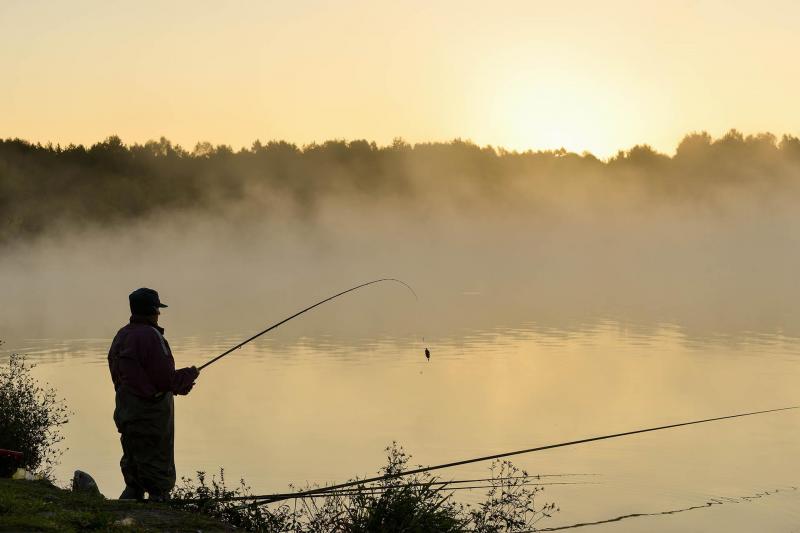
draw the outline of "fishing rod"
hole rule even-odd
[[[493,484],[449,486],[448,482],[429,484],[402,484],[395,487],[375,487],[343,489],[329,492],[323,492],[297,498],[293,493],[287,493],[288,499],[313,499],[326,498],[338,496],[342,497],[362,495],[369,496],[381,496],[392,490],[418,486],[422,487],[426,486],[435,492],[447,492],[481,490],[495,488],[507,488],[509,484]],[[600,485],[600,482],[557,482],[545,483],[519,482],[514,486],[537,487],[560,485]],[[233,506],[233,509],[243,509],[266,504],[265,502],[247,503],[255,497],[242,496],[224,499],[225,502],[244,501],[245,503]],[[207,500],[187,500],[181,503],[204,503],[210,501],[222,501],[213,499]]]
[[[324,492],[319,492],[307,497],[310,498],[322,498],[336,495],[379,494],[400,488],[404,489],[410,487],[431,487],[435,490],[471,490],[506,486],[512,483],[527,486],[582,485],[596,485],[602,483],[591,481],[546,481],[542,482],[539,478],[548,476],[540,475],[530,475],[528,476],[508,476],[502,477],[439,481],[435,479],[427,482],[414,482],[395,485],[377,486],[361,486],[353,488],[337,489]],[[174,500],[174,503],[184,504],[203,503],[211,501],[223,501],[227,502],[240,501],[250,501],[263,497],[257,495],[215,498],[201,498]],[[278,493],[270,496],[279,497],[284,496],[294,497],[297,493]],[[597,476],[599,474],[576,474],[574,475]],[[569,476],[572,474],[566,474],[562,476]],[[470,483],[482,483],[476,485]],[[241,506],[246,507],[251,504]]]
[[[418,296],[412,287],[403,281],[395,278],[381,278],[364,283],[348,289],[322,300],[272,325],[219,355],[210,360],[197,369],[200,371],[222,358],[252,341],[285,323],[329,301],[348,293],[366,286],[382,282],[394,282],[402,284],[409,289],[418,301]]]
[[[275,494],[249,497],[248,500],[254,500],[252,506],[262,505],[284,500],[308,497],[319,494],[376,482],[447,468],[524,454],[621,437],[716,421],[776,412],[799,409],[800,405],[780,408],[735,414],[699,420],[678,423],[593,437],[496,454],[425,467],[359,480],[287,494]]]

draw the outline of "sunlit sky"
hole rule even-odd
[[[800,2],[723,0],[665,1],[360,1],[224,2],[182,1],[89,1],[59,2],[3,0],[0,9],[0,136],[56,143],[92,143],[116,133],[127,142],[142,142],[162,135],[191,149],[198,140],[248,147],[255,140],[283,139],[302,144],[330,139],[369,139],[387,145],[396,136],[412,142],[461,138],[513,149],[564,148],[606,156],[641,142],[671,154],[684,133],[705,130],[716,136],[734,127],[743,131],[800,134],[800,37]]]

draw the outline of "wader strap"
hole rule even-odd
[[[163,337],[159,331],[155,327],[151,326],[152,329],[157,333],[163,349],[165,355],[170,355],[170,354],[167,348]]]
[[[152,326],[152,328],[157,334],[162,346],[163,351],[166,356],[168,356],[171,354],[168,350],[163,336],[159,330]],[[165,392],[158,392],[151,398],[154,400],[159,400],[164,397]]]

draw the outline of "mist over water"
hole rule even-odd
[[[234,476],[244,475],[257,492],[283,491],[290,482],[341,480],[373,471],[382,463],[382,448],[396,438],[426,464],[628,429],[795,403],[800,353],[800,324],[795,306],[800,258],[800,227],[794,169],[743,181],[716,174],[684,190],[654,188],[659,167],[619,170],[616,182],[594,169],[551,182],[510,179],[497,186],[451,175],[427,182],[419,160],[408,157],[404,166],[415,183],[411,196],[357,188],[337,189],[296,204],[298,195],[272,196],[254,188],[241,197],[199,208],[167,208],[110,223],[65,224],[30,237],[8,240],[0,251],[0,336],[4,352],[23,351],[41,363],[37,371],[65,395],[76,413],[68,428],[68,451],[60,474],[82,467],[95,475],[108,496],[120,489],[118,438],[111,420],[113,395],[104,352],[128,316],[127,293],[140,286],[154,287],[169,306],[160,317],[179,365],[199,364],[263,328],[324,297],[370,279],[396,276],[415,287],[419,302],[400,285],[374,285],[313,310],[206,370],[191,395],[178,401],[176,456],[180,473],[226,466]],[[797,414],[784,415],[519,459],[531,471],[600,473],[602,486],[564,487],[550,494],[566,510],[558,524],[692,505],[715,496],[742,496],[777,488],[788,489],[769,503],[724,506],[647,525],[650,532],[724,524],[731,531],[751,531],[755,524],[796,524],[798,495],[787,490],[797,482]],[[638,526],[619,523],[614,531],[639,531]],[[486,474],[480,466],[455,477]],[[424,361],[423,347],[431,347],[432,361]],[[476,166],[465,165],[463,175],[474,175]]]
[[[626,321],[644,327],[671,324],[698,338],[719,335],[735,339],[762,333],[796,336],[800,333],[792,295],[800,265],[798,215],[788,207],[743,205],[717,212],[673,206],[550,216],[518,212],[395,210],[380,204],[339,202],[319,211],[314,222],[267,217],[234,220],[216,215],[181,214],[150,219],[129,226],[84,231],[65,237],[38,240],[5,248],[0,259],[3,298],[12,304],[0,308],[0,319],[7,341],[19,335],[85,337],[108,336],[128,315],[126,295],[139,286],[156,287],[170,306],[163,319],[172,334],[201,336],[218,331],[249,331],[344,288],[378,277],[398,277],[412,284],[420,295],[419,304],[397,287],[372,287],[284,327],[287,336],[325,334],[341,338],[418,333],[432,339],[458,338],[463,332],[533,323],[559,327],[610,319]]]

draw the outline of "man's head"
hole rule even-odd
[[[158,316],[160,313],[160,308],[165,308],[169,306],[160,302],[157,291],[147,288],[140,288],[130,293],[129,298],[130,310],[133,315],[142,316],[150,318],[154,323],[158,323]]]

